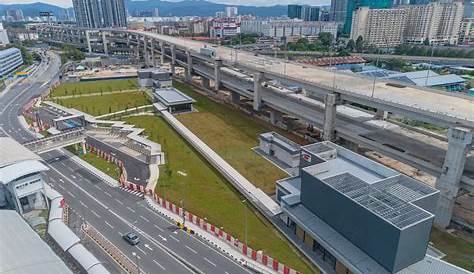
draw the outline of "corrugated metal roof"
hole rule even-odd
[[[57,273],[65,274],[74,273],[68,269],[64,263],[27,223],[23,219],[18,213],[12,210],[0,210],[0,219],[3,225],[0,225],[0,256],[1,260],[0,267],[0,273],[19,274]]]

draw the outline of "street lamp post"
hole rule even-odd
[[[248,224],[247,209],[246,200],[243,200],[242,202],[244,206],[244,215],[245,231],[245,243],[248,247]]]

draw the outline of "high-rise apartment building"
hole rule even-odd
[[[391,8],[393,3],[393,0],[351,0],[347,2],[346,14],[343,29],[343,33],[347,35],[349,35],[351,32],[352,19],[353,13],[357,8],[365,6],[375,9],[380,9]]]
[[[474,18],[474,0],[464,0],[464,18]]]
[[[459,32],[463,15],[463,2],[443,3],[434,2],[427,5],[414,5],[404,6],[408,11],[406,25],[404,33],[404,41],[411,43],[422,43],[427,41],[431,44],[457,44]]]
[[[23,11],[20,9],[10,9],[6,11],[6,17],[7,21],[16,22],[22,21],[24,20]]]
[[[350,37],[355,40],[361,35],[367,44],[382,47],[394,47],[404,42],[409,43],[426,43],[439,45],[450,44],[456,44],[458,41],[463,11],[463,6],[462,2],[445,3],[434,2],[426,5],[405,5],[390,9],[369,9],[369,7],[361,7],[354,11],[353,15],[351,33]]]
[[[367,7],[362,7],[354,11],[350,38],[355,40],[361,35],[367,44],[379,47],[394,47],[401,44],[403,40],[403,34],[407,13],[406,9],[401,9],[397,8],[391,9],[370,9]]]
[[[0,21],[0,46],[4,46],[9,44],[10,43],[8,37],[7,30],[3,28],[3,25]]]
[[[460,29],[459,40],[459,44],[468,45],[474,45],[474,18],[464,18],[461,25]]]
[[[236,7],[227,7],[225,8],[226,16],[229,17],[236,17],[238,14],[238,8]]]
[[[302,7],[301,5],[291,4],[292,5],[288,5],[288,17],[291,19],[300,19],[301,17]]]
[[[74,12],[75,10],[77,24],[81,27],[95,28],[106,27],[127,27],[126,14],[124,0],[73,0]]]

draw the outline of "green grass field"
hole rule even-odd
[[[120,79],[118,80],[99,80],[95,81],[75,82],[64,83],[60,85],[51,92],[51,97],[76,95],[94,93],[107,92],[125,90],[138,89],[138,83],[136,79]]]
[[[154,141],[160,143],[167,159],[166,164],[160,167],[160,175],[156,190],[161,195],[179,205],[181,200],[184,200],[184,207],[189,211],[220,227],[244,241],[244,219],[246,207],[242,202],[244,198],[177,133],[161,117],[147,116],[125,117],[126,122],[141,128],[145,128],[147,136]],[[254,213],[252,209],[248,209],[248,241],[250,246],[264,251],[268,254],[304,273],[313,273],[297,252],[293,250],[290,244],[261,216]],[[186,176],[180,175],[178,171],[186,174]]]
[[[131,109],[140,106],[150,104],[151,102],[148,96],[144,92],[139,91],[135,92],[103,95],[91,96],[74,98],[60,99],[55,101],[64,106],[77,109],[95,116],[101,115],[127,109]]]
[[[282,131],[246,114],[227,106],[213,101],[205,96],[193,91],[192,87],[175,81],[174,86],[196,100],[195,106],[199,112],[190,113],[177,116],[179,120],[195,134],[235,168],[245,177],[255,185],[267,193],[272,195],[275,191],[275,181],[282,178],[290,176],[283,171],[264,158],[256,154],[251,148],[258,146],[259,139],[258,138],[259,134],[270,131],[277,131],[288,136],[288,133]]]
[[[458,266],[466,269],[470,271],[474,271],[474,243],[465,240],[450,234],[437,229],[433,227],[431,233],[430,241],[434,244],[434,246],[447,255],[442,259],[444,260]]]
[[[76,149],[75,145],[65,148],[74,154],[78,156],[83,160],[100,170],[111,177],[117,180],[120,175],[120,169],[115,165],[99,157],[95,154],[89,152],[85,155],[81,153],[80,148]]]

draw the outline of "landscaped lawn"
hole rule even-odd
[[[246,178],[269,195],[275,193],[275,180],[290,176],[264,158],[256,154],[251,148],[258,146],[259,139],[258,138],[259,134],[270,131],[277,131],[286,135],[288,134],[257,119],[249,117],[248,115],[230,107],[216,102],[196,92],[190,86],[175,81],[174,86],[196,100],[195,106],[199,112],[184,114],[176,117],[195,134],[242,174]]]
[[[56,102],[64,106],[77,109],[95,116],[101,115],[127,109],[131,109],[140,106],[146,105],[151,103],[148,96],[144,92],[138,91],[137,92],[123,93],[82,97],[62,99],[56,100]]]
[[[138,88],[138,83],[136,79],[119,79],[117,80],[100,80],[94,81],[76,82],[72,82],[64,83],[60,85],[51,92],[51,97],[64,96],[68,96],[84,94],[93,93],[107,92],[125,90],[132,90]]]
[[[120,169],[114,164],[109,162],[102,158],[101,158],[95,154],[94,154],[89,151],[88,150],[86,154],[82,154],[81,148],[77,145],[77,150],[75,145],[73,145],[66,148],[68,150],[74,154],[78,156],[83,160],[100,170],[111,177],[115,179],[118,179],[120,175]]]
[[[248,242],[251,247],[261,250],[296,269],[305,273],[312,273],[310,268],[288,242],[261,216],[256,214],[253,209],[249,208],[242,202],[244,198],[203,158],[176,132],[162,118],[153,116],[136,116],[123,119],[128,123],[141,128],[145,128],[147,136],[152,140],[161,144],[166,158],[166,164],[160,167],[160,175],[156,190],[161,195],[179,205],[180,201],[184,201],[184,207],[189,211],[224,229],[244,242],[245,220],[245,210],[248,210]]]
[[[431,233],[430,241],[434,244],[435,247],[447,255],[442,259],[460,267],[461,267],[466,269],[470,271],[474,271],[474,243],[465,240],[450,234],[437,229],[433,227]]]

